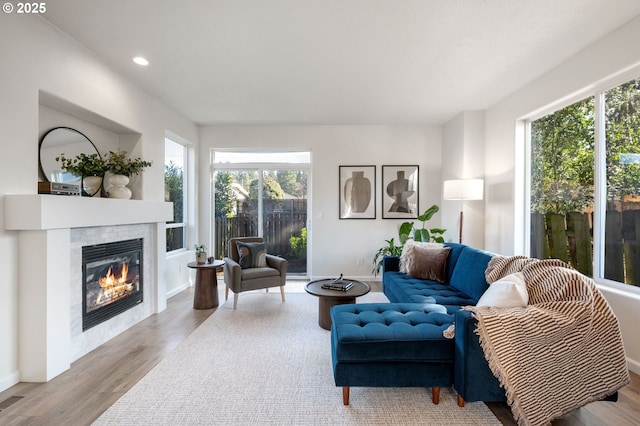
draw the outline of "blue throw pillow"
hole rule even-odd
[[[239,262],[238,262],[243,269],[259,267],[267,267],[266,258],[266,251],[265,244],[261,242],[246,243],[242,242],[236,242],[237,248],[239,255]]]

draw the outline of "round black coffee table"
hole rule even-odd
[[[334,280],[332,279],[320,279],[322,280],[311,281],[305,286],[305,290],[309,293],[319,298],[319,311],[318,322],[320,327],[327,330],[331,330],[331,323],[330,310],[332,306],[343,304],[351,304],[355,303],[356,298],[367,294],[370,290],[370,286],[363,282],[350,279],[344,279],[345,282],[352,282],[353,286],[348,290],[344,291],[321,288],[324,285]]]

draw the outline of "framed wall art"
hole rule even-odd
[[[376,219],[376,214],[375,184],[376,180],[376,166],[349,166],[339,166],[339,219]]]
[[[397,218],[406,219],[415,219],[418,215],[418,197],[419,169],[418,165],[394,166],[382,165],[382,215],[383,219],[393,219]]]

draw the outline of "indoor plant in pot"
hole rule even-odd
[[[373,270],[374,276],[378,274],[382,267],[382,263],[384,256],[401,256],[404,245],[408,239],[412,238],[416,241],[421,242],[431,242],[444,243],[443,235],[446,231],[445,229],[437,228],[426,229],[426,222],[432,218],[434,214],[439,211],[439,207],[434,204],[421,215],[417,217],[418,221],[422,222],[422,228],[415,228],[414,222],[403,222],[399,228],[398,239],[399,245],[396,245],[396,239],[385,240],[388,244],[380,248],[376,253],[373,260],[374,266]]]
[[[61,168],[66,171],[78,177],[82,183],[82,193],[86,196],[93,196],[99,194],[105,172],[105,160],[99,154],[95,153],[89,155],[82,153],[73,158],[67,158],[63,152],[62,154],[54,159],[61,163]]]
[[[205,264],[207,261],[207,248],[205,245],[201,244],[195,244],[194,246],[196,259],[196,263],[199,264]]]
[[[106,156],[105,165],[106,171],[110,173],[109,182],[112,186],[108,188],[109,198],[118,198],[129,199],[132,194],[130,189],[126,186],[129,182],[129,178],[140,173],[143,169],[152,165],[152,163],[138,158],[132,159],[127,157],[126,151],[110,151]]]

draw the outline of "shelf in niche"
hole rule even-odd
[[[173,219],[173,207],[171,202],[138,200],[131,200],[38,194],[10,194],[4,196],[5,220],[5,229],[10,230],[37,230],[66,229],[88,227],[125,225],[129,224],[166,222]]]

